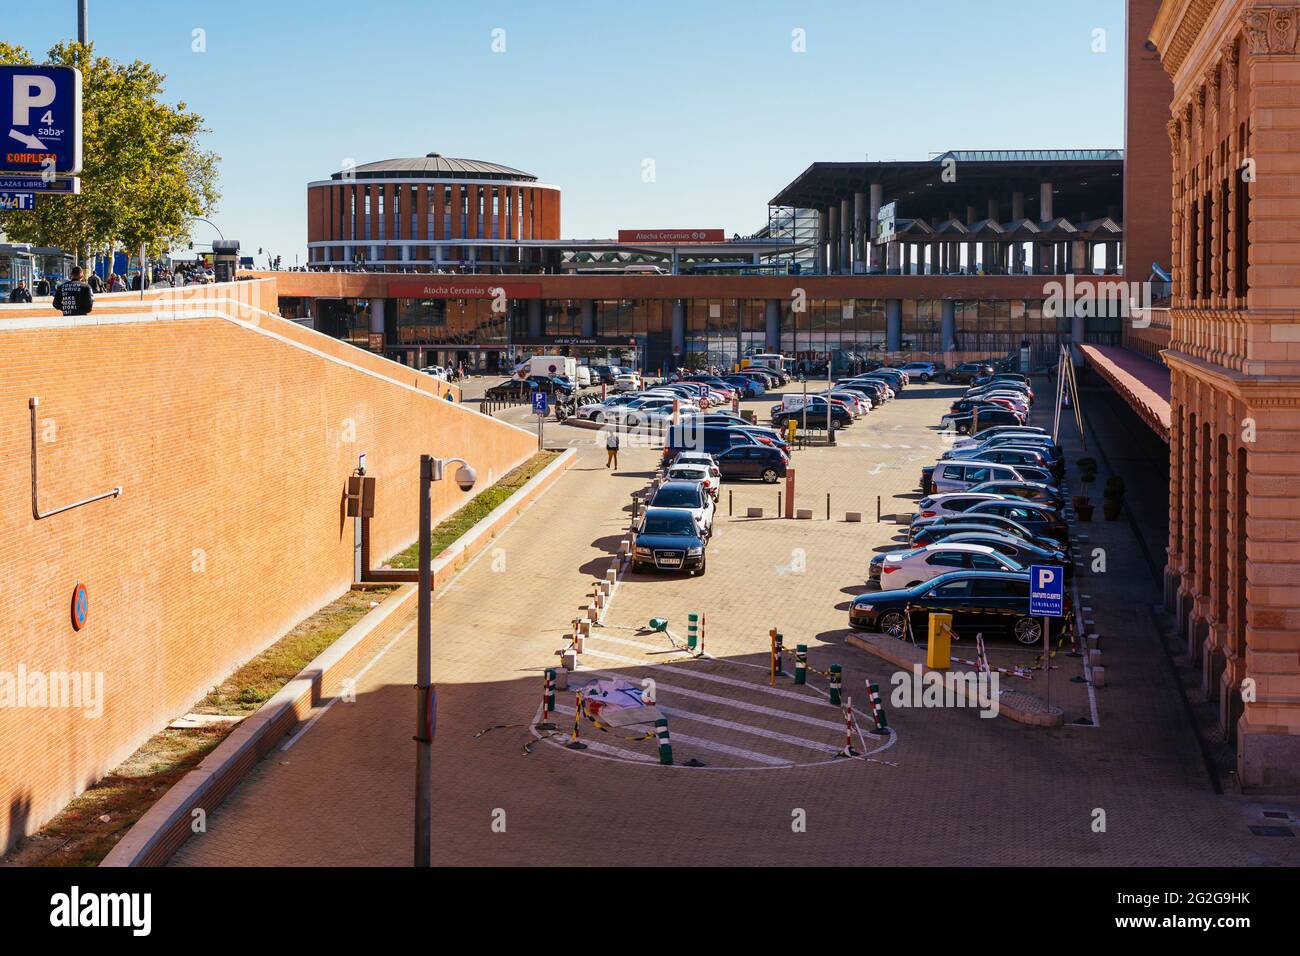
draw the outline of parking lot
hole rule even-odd
[[[638,495],[657,472],[658,449],[625,447],[617,470],[607,470],[601,433],[548,421],[546,444],[578,448],[579,464],[499,539],[503,561],[473,564],[434,598],[434,680],[439,684],[434,861],[441,864],[652,863],[1002,864],[1269,863],[1287,859],[1286,841],[1251,840],[1256,804],[1211,792],[1175,689],[1129,608],[1140,606],[1151,586],[1127,574],[1119,526],[1095,527],[1083,533],[1115,545],[1114,575],[1078,579],[1124,677],[1090,694],[1079,658],[1057,655],[1050,696],[1066,715],[1062,728],[1030,727],[961,707],[894,707],[890,699],[897,666],[846,644],[848,602],[864,591],[868,562],[880,549],[895,549],[915,504],[920,467],[945,449],[933,426],[961,387],[918,384],[842,431],[836,446],[794,450],[795,506],[813,511],[810,520],[776,518],[779,483],[725,482],[705,576],[632,572],[616,558]],[[357,702],[331,709],[289,752],[266,759],[175,859],[184,863],[405,863],[409,858],[412,751],[409,735],[414,640],[408,629],[357,681]],[[646,728],[603,731],[583,720],[580,749],[570,749],[575,689],[598,678],[651,679],[672,738],[673,765],[662,765]],[[545,668],[554,667],[598,580],[618,566],[618,582],[551,716],[556,732],[538,731]],[[827,701],[830,665],[839,663],[856,718],[850,742],[859,759],[836,758],[845,745],[844,712]],[[703,657],[681,649],[691,612],[704,616]],[[889,732],[874,734],[866,682],[880,687]],[[784,636],[783,676],[770,679],[770,628]],[[991,648],[992,663],[1032,663],[1034,652],[1007,646]],[[795,684],[793,651],[797,643],[808,646],[808,684]],[[528,428],[535,421],[526,407],[497,413]],[[1028,690],[1046,694],[1046,674],[1037,671]],[[666,618],[671,635],[646,627],[651,618]],[[492,827],[498,810],[508,819],[504,833]],[[763,518],[742,517],[750,506],[764,508]],[[745,403],[766,411],[768,396]]]

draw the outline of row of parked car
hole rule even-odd
[[[1034,398],[1028,377],[1014,373],[976,375],[967,393],[944,417],[941,427],[963,433],[934,465],[921,470],[921,496],[907,532],[910,547],[874,556],[868,567],[867,592],[855,598],[849,610],[849,626],[902,638],[910,631],[924,640],[930,612],[952,614],[954,632],[961,637],[1007,637],[1027,646],[1043,642],[1043,619],[1029,616],[1030,565],[1061,565],[1068,580],[1073,573],[1061,485],[1066,461],[1059,446],[1045,429],[1026,423]],[[1067,626],[1067,618],[1054,618],[1050,626],[1053,639]]]

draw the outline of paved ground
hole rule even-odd
[[[1145,607],[1160,599],[1127,524],[1095,523],[1079,545],[1106,550],[1106,572],[1081,568],[1080,590],[1104,641],[1109,686],[1095,691],[1098,725],[1036,730],[962,709],[889,709],[891,666],[844,644],[847,602],[862,589],[867,562],[900,529],[874,515],[910,514],[920,467],[941,448],[931,427],[955,389],[920,386],[846,430],[838,447],[796,451],[797,504],[815,510],[812,522],[727,517],[728,492],[734,491],[736,516],[749,504],[774,509],[778,487],[746,482],[725,486],[707,574],[693,579],[626,574],[583,659],[581,681],[605,675],[654,680],[672,732],[675,766],[659,766],[653,744],[582,728],[589,750],[573,751],[533,735],[542,679],[594,579],[603,576],[629,519],[630,496],[650,478],[658,452],[626,449],[618,473],[606,471],[597,433],[548,424],[548,444],[575,443],[581,459],[554,489],[518,518],[499,543],[434,598],[434,676],[439,685],[433,860],[439,864],[653,863],[658,864],[1232,864],[1297,862],[1297,840],[1252,836],[1265,808],[1300,812],[1298,803],[1214,795]],[[262,763],[175,857],[176,865],[406,864],[411,854],[413,625],[373,659],[359,679],[357,703],[341,703]],[[814,673],[808,687],[766,686],[768,628],[780,628],[788,645],[807,643],[813,669],[840,662],[863,729],[869,728],[863,682],[877,681],[886,695],[891,736],[854,736],[871,761],[831,759],[843,744],[842,715],[820,696],[827,680]],[[651,616],[663,616],[682,635],[689,611],[705,613],[708,660],[686,660],[663,637],[640,629]],[[1068,679],[1078,675],[1078,659],[1060,658],[1052,694],[1071,720],[1090,713],[1089,689]],[[571,719],[571,693],[560,693],[560,724]],[[863,525],[841,521],[846,510],[865,511]],[[1093,831],[1100,810],[1106,831]]]

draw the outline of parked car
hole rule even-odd
[[[833,386],[837,390],[844,390],[858,392],[870,399],[874,407],[882,405],[892,398],[894,393],[884,381],[844,380]]]
[[[909,528],[910,543],[915,546],[940,540],[955,528],[965,531],[983,529],[1016,536],[1042,547],[1057,548],[1060,544],[1054,539],[1038,534],[1011,518],[986,512],[979,513],[968,511],[957,515],[928,519]]]
[[[665,464],[674,459],[681,451],[699,451],[717,456],[734,445],[757,446],[762,445],[757,439],[738,426],[706,426],[693,420],[669,429],[665,436],[662,459]]]
[[[634,538],[632,562],[633,572],[649,569],[664,570],[684,570],[701,575],[705,573],[707,542],[689,513],[680,510],[648,508],[641,517]]]
[[[953,519],[992,515],[1012,520],[1032,532],[1035,536],[1048,537],[1063,543],[1069,540],[1068,524],[1060,513],[1052,506],[1017,499],[982,500],[970,506]],[[913,519],[913,527],[919,526],[932,519]]]
[[[704,536],[711,535],[714,515],[714,503],[712,497],[699,482],[694,480],[686,481],[669,480],[660,485],[647,505],[648,508],[669,509],[676,509],[689,512]]]
[[[995,425],[1019,425],[1024,423],[1026,416],[1019,412],[1004,408],[980,408],[977,413],[980,427]],[[962,435],[969,433],[975,420],[973,412],[950,413],[942,417],[941,426],[946,429],[951,429]]]
[[[923,383],[928,382],[939,375],[937,366],[930,362],[910,362],[900,367],[900,371],[905,371],[910,379],[917,379]]]
[[[981,444],[993,437],[1000,435],[1014,435],[1035,436],[1051,440],[1051,434],[1040,426],[1024,425],[1022,426],[994,426],[983,428],[975,434],[954,439],[951,447],[955,449]]]
[[[498,399],[511,398],[530,400],[533,392],[540,391],[549,395],[567,398],[573,394],[573,387],[558,379],[546,376],[530,376],[523,379],[514,378],[505,380],[485,390],[485,397]]]
[[[978,377],[992,375],[994,370],[992,365],[981,362],[966,362],[959,365],[947,372],[945,376],[948,382],[957,383],[969,382]]]
[[[914,587],[863,594],[853,599],[848,613],[851,628],[880,632],[901,639],[908,637],[909,624],[912,635],[927,635],[929,613],[951,614],[953,630],[960,636],[972,638],[978,631],[987,638],[1009,637],[1026,646],[1038,646],[1043,640],[1042,619],[1029,616],[1030,577],[1028,572],[1016,572],[960,570],[941,575]],[[1062,635],[1068,626],[1068,618],[1049,618],[1049,640]],[[1070,597],[1065,595],[1066,611],[1070,610]]]
[[[1016,497],[1053,506],[1059,510],[1062,506],[1064,497],[1059,489],[1048,484],[1039,482],[1008,480],[988,480],[969,489],[969,493],[987,493],[999,495],[1003,497]]]
[[[786,475],[790,458],[778,448],[761,445],[738,445],[720,452],[715,456],[723,478],[726,480],[756,478],[768,483],[774,483]]]
[[[923,496],[917,503],[917,510],[913,517],[922,519],[961,513],[976,502],[988,500],[1004,500],[1001,495],[990,493],[954,492]]]
[[[911,587],[937,576],[957,570],[1021,571],[1026,569],[1013,559],[986,545],[970,543],[957,543],[944,541],[903,551],[874,555],[869,566],[868,581],[878,583],[883,587],[895,588],[894,581],[903,582],[900,586]]]
[[[1014,466],[988,462],[970,462],[959,460],[943,460],[922,470],[921,490],[925,494],[936,494],[969,491],[976,485],[993,480],[1024,480],[1024,475]]]
[[[981,544],[988,546],[1013,559],[1026,568],[1035,564],[1056,564],[1064,567],[1067,581],[1073,578],[1074,566],[1066,552],[1058,547],[1044,547],[1012,535],[982,529],[950,533],[940,538],[940,542]]]
[[[642,388],[642,382],[639,374],[632,372],[626,372],[617,375],[613,386],[615,391],[621,392],[638,390]]]
[[[787,421],[793,420],[801,424],[805,422],[811,427],[826,428],[829,413],[830,429],[835,430],[852,423],[854,415],[841,403],[833,400],[828,404],[824,398],[819,399],[809,396],[806,408],[785,408],[781,405],[773,405],[772,410],[772,426],[783,429]]]
[[[1030,465],[1051,469],[1051,462],[1045,452],[1034,448],[1011,445],[990,445],[964,449],[955,452],[951,450],[944,452],[943,459],[993,462],[1015,466],[1022,465]]]
[[[712,474],[709,466],[687,463],[685,464],[674,464],[669,467],[665,477],[670,482],[694,482],[700,484],[711,498],[716,501],[720,491],[720,474],[716,476]]]
[[[605,400],[581,406],[576,413],[579,418],[597,421],[605,421],[604,413],[609,410],[626,404],[638,397],[635,393],[624,393],[609,396]]]
[[[739,389],[743,398],[761,397],[766,391],[766,386],[755,377],[738,374],[728,375],[725,381],[734,388]]]

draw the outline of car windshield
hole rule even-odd
[[[653,501],[653,507],[685,507],[690,508],[699,507],[700,499],[698,489],[691,487],[681,487],[677,488],[665,487],[658,492]]]
[[[646,516],[641,533],[652,535],[672,535],[695,536],[695,529],[692,519],[686,515],[652,514]]]
[[[707,474],[703,470],[675,468],[670,473],[670,477],[675,480],[680,480],[701,481],[707,479]]]

